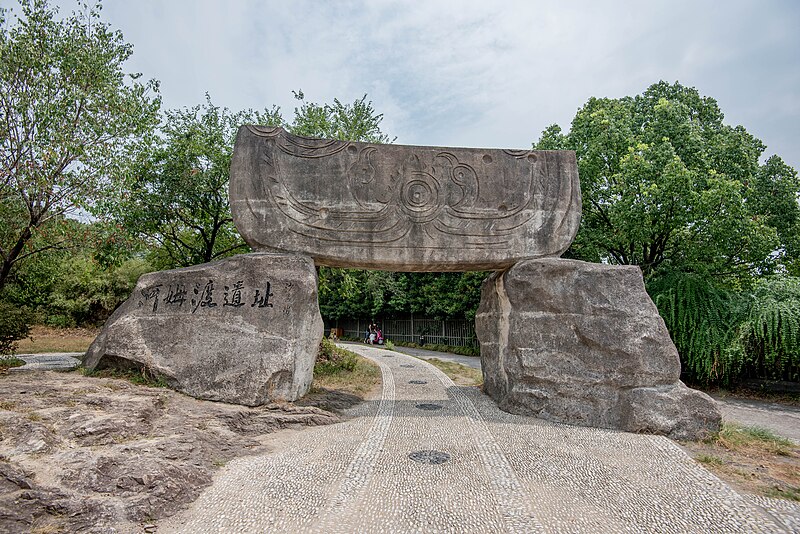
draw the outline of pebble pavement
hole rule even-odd
[[[275,451],[264,455],[240,458],[221,469],[214,482],[188,510],[158,523],[158,533],[310,532],[419,533],[440,532],[653,533],[742,533],[800,532],[800,507],[787,501],[742,496],[705,470],[667,438],[558,424],[505,413],[475,388],[456,387],[440,370],[418,359],[383,349],[353,345],[346,347],[379,363],[384,384],[380,396],[351,409],[349,420],[340,424],[282,433],[275,437]]]

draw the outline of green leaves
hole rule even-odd
[[[758,281],[753,289],[737,291],[720,287],[707,278],[696,274],[672,273],[652,280],[648,288],[661,314],[682,357],[684,372],[690,380],[697,382],[732,384],[742,377],[753,377],[795,381],[800,377],[800,279],[786,276],[770,277]]]
[[[153,248],[152,259],[154,265],[164,268],[187,266],[210,261],[248,249],[233,225],[228,198],[229,172],[235,135],[242,124],[282,124],[278,108],[255,112],[251,110],[235,112],[214,105],[208,95],[203,106],[167,111],[158,136],[146,140],[139,148],[138,153],[115,196],[102,208],[132,234],[149,242]]]
[[[306,102],[303,91],[293,92],[296,99],[301,102],[300,108],[295,108],[294,122],[287,128],[294,134],[311,137],[378,143],[388,143],[394,140],[380,131],[380,125],[384,115],[376,113],[366,95],[350,104],[343,104],[336,98],[332,104],[320,104]]]
[[[591,99],[577,113],[569,133],[564,136],[556,126],[547,127],[535,148],[575,149],[578,160],[584,207],[581,229],[568,255],[593,261],[639,265],[648,278],[659,270],[697,272],[742,282],[763,273],[776,271],[781,265],[796,270],[800,216],[796,199],[800,188],[795,172],[775,156],[762,165],[757,161],[766,147],[742,127],[726,126],[716,101],[678,83],[658,82],[638,96],[615,99]]]
[[[0,202],[15,204],[13,210],[1,214],[3,230],[0,242],[0,289],[4,284],[15,264],[38,251],[26,249],[35,230],[53,218],[90,208],[108,193],[113,178],[119,171],[132,144],[155,126],[160,103],[156,81],[142,83],[127,79],[122,66],[133,51],[120,34],[99,19],[99,4],[58,20],[46,0],[20,0],[21,13],[9,27],[9,13],[4,12],[0,36]]]

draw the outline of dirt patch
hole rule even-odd
[[[679,443],[693,458],[720,478],[738,490],[765,496],[800,501],[800,446],[788,440],[775,436],[771,432],[753,427],[742,427],[726,424],[719,436],[704,442]],[[767,439],[758,438],[759,434],[767,435]]]
[[[38,325],[31,328],[30,337],[19,341],[17,345],[17,354],[29,354],[55,352],[85,352],[98,333],[100,329],[86,328],[56,328]]]
[[[341,419],[335,414],[310,405],[272,404],[258,409],[197,400],[163,388],[151,388],[118,379],[85,377],[77,373],[33,372],[0,376],[0,532],[108,532],[112,527],[122,532],[141,531],[146,522],[171,515],[197,498],[211,482],[214,471],[235,457],[269,451],[272,431],[333,423]]]
[[[424,360],[443,371],[455,384],[462,386],[480,386],[483,382],[483,376],[481,370],[465,366],[458,363],[441,360],[437,358],[429,358]]]

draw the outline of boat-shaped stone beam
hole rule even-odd
[[[230,201],[234,222],[247,243],[256,250],[310,255],[317,265],[366,268],[399,271],[460,271],[505,269],[522,260],[561,255],[573,241],[580,222],[581,198],[575,153],[570,151],[553,151],[433,147],[378,144],[309,138],[291,134],[280,127],[241,126],[235,144],[230,181]]]

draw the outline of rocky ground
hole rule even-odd
[[[257,409],[197,400],[163,388],[153,388],[118,379],[86,377],[76,372],[21,372],[0,376],[0,532],[102,532],[153,531],[150,521],[171,515],[194,500],[211,481],[215,470],[236,457],[270,451],[270,434],[279,429],[331,424],[341,419],[335,414],[316,407],[275,404]],[[318,394],[318,400],[330,406],[345,406],[359,399],[349,396],[328,398]]]

